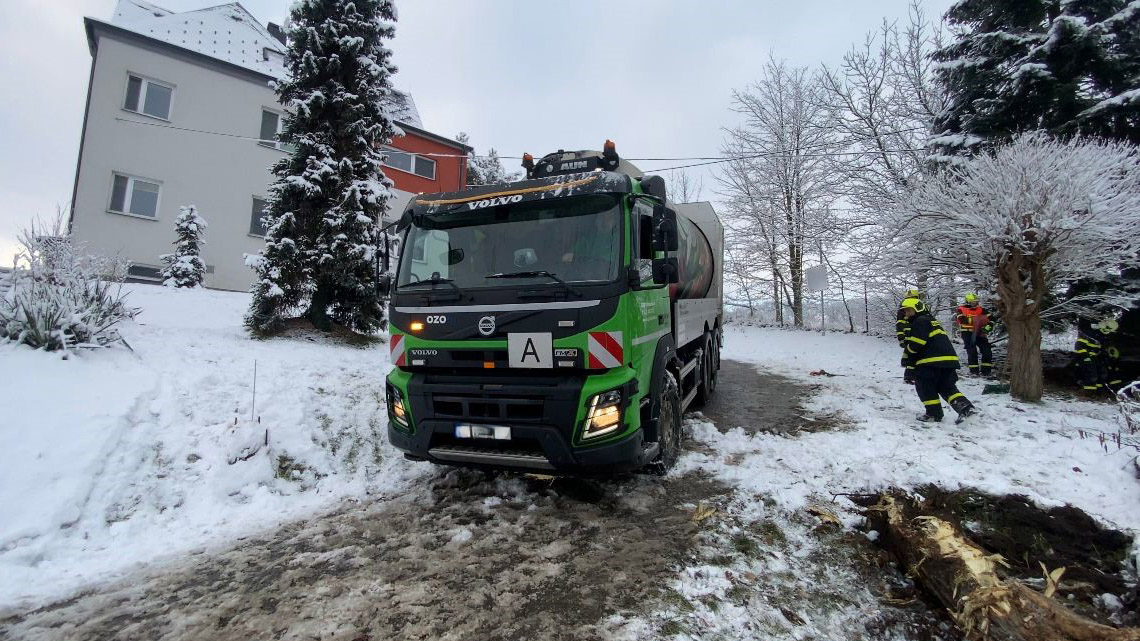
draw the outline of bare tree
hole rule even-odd
[[[695,179],[683,170],[670,170],[666,176],[668,197],[675,203],[687,203],[700,201],[703,190],[703,179]]]
[[[830,124],[821,86],[817,78],[805,68],[793,68],[771,57],[764,67],[762,77],[747,89],[733,92],[734,109],[744,117],[743,125],[729,130],[724,152],[739,159],[728,164],[721,181],[731,201],[741,195],[755,224],[749,231],[759,237],[767,235],[769,245],[779,246],[783,255],[779,260],[786,268],[786,278],[777,264],[773,274],[780,286],[774,288],[790,302],[795,326],[803,326],[804,251],[821,242],[819,218],[827,213],[835,199],[838,179],[830,168],[829,155],[838,149],[839,143]]]
[[[1009,365],[1012,395],[1023,400],[1040,400],[1043,386],[1040,351],[1042,303],[1052,293],[1083,277],[1106,277],[1118,272],[1119,265],[1135,260],[1140,244],[1140,159],[1135,148],[1123,143],[1079,140],[1055,141],[1040,133],[1032,133],[990,153],[979,155],[917,186],[892,219],[901,240],[892,251],[933,272],[944,271],[970,278],[976,286],[998,291],[997,307],[1009,331]]]
[[[820,76],[826,108],[845,152],[833,158],[832,169],[842,180],[839,192],[848,209],[836,220],[840,260],[829,261],[835,275],[862,282],[879,295],[866,297],[864,315],[869,330],[872,302],[878,323],[891,323],[900,294],[921,282],[929,301],[942,297],[940,292],[954,283],[954,275],[934,279],[904,257],[891,256],[903,264],[883,268],[884,250],[894,245],[897,229],[882,214],[897,207],[914,183],[921,180],[930,168],[926,143],[935,115],[943,109],[947,98],[935,80],[930,54],[943,44],[940,23],[928,19],[919,3],[913,0],[905,26],[885,21],[878,30],[867,35],[863,43],[852,48],[836,68],[823,68]]]

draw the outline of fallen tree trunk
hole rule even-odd
[[[989,641],[1140,641],[1140,628],[1114,628],[1093,622],[1071,611],[1051,596],[1063,571],[1053,571],[1047,579],[1046,595],[1015,580],[1005,580],[998,575],[997,566],[1005,563],[999,555],[990,555],[964,537],[954,525],[942,519],[924,514],[911,498],[898,494],[881,496],[879,503],[867,509],[867,515],[881,533],[883,543],[898,559],[912,577],[942,603],[969,639]]]

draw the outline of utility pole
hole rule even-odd
[[[824,290],[823,288],[820,291],[821,319],[821,334],[826,334],[825,321]],[[818,241],[819,255],[820,265],[825,271],[827,267],[822,267],[825,265],[822,241],[822,237]]]

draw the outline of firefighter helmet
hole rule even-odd
[[[917,313],[925,312],[927,308],[920,298],[911,297],[903,300],[900,305],[900,309],[904,310],[907,309],[911,309]]]
[[[904,298],[922,298],[921,292],[917,289],[908,289]]]
[[[1108,317],[1103,319],[1094,326],[1096,329],[1105,334],[1110,334],[1115,332],[1119,329],[1119,325],[1115,318]]]
[[[978,297],[976,293],[967,293],[964,298],[967,304],[976,304],[978,301]]]

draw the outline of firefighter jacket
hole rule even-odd
[[[992,328],[992,324],[989,319],[991,315],[981,306],[976,306],[960,305],[957,309],[957,314],[955,318],[955,324],[960,332],[989,332]]]
[[[897,313],[896,318],[896,337],[900,347],[905,347],[908,328],[908,321],[903,310],[899,309]]]
[[[908,364],[918,367],[951,368],[959,368],[960,364],[949,337],[940,324],[928,311],[914,315],[909,321],[909,334],[906,338],[906,349]]]
[[[1074,352],[1078,361],[1090,363],[1100,360],[1102,349],[1102,334],[1097,330],[1091,327],[1089,323],[1083,321],[1078,323],[1078,333]]]

